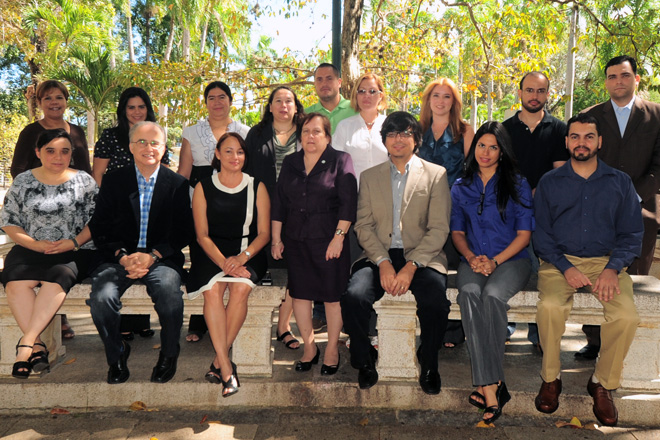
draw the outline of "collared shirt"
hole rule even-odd
[[[626,127],[632,110],[635,99],[635,95],[633,95],[632,99],[626,106],[620,107],[612,100],[611,101],[617,121],[619,128],[621,137],[623,137],[625,132]]]
[[[390,168],[391,186],[393,202],[393,224],[391,245],[390,248],[398,248],[403,249],[403,245],[401,231],[401,211],[403,196],[409,174],[410,167],[414,159],[415,160],[419,160],[414,154],[406,165],[404,173],[400,173],[394,163],[390,162]]]
[[[140,222],[138,248],[146,248],[147,242],[147,235],[149,215],[154,188],[160,167],[157,167],[153,174],[150,176],[148,181],[140,172],[136,165],[135,169],[136,171],[139,192],[140,210]]]
[[[310,106],[305,109],[305,113],[318,112],[329,118],[333,135],[340,121],[357,114],[354,109],[350,105],[350,101],[344,98],[340,94],[340,103],[331,111],[328,110],[319,102]]]
[[[515,202],[510,198],[506,205],[504,221],[498,210],[497,201],[497,185],[501,174],[497,173],[488,181],[485,188],[480,177],[476,173],[471,181],[462,178],[456,181],[451,190],[452,206],[450,227],[452,231],[465,231],[469,249],[477,255],[485,255],[489,258],[493,258],[505,249],[515,238],[518,231],[534,231],[534,223],[531,190],[526,180],[520,175],[517,187],[518,197],[522,204]],[[526,247],[510,259],[513,260],[524,258],[529,258]],[[465,261],[465,257],[460,257]]]
[[[350,154],[353,161],[355,172],[359,182],[361,173],[367,169],[385,162],[389,159],[388,152],[382,141],[381,131],[382,125],[386,118],[384,115],[378,115],[370,131],[362,117],[359,114],[348,118],[340,122],[332,138],[332,147],[340,151],[344,151]]]
[[[566,148],[565,139],[567,132],[567,127],[564,122],[552,116],[544,109],[544,116],[532,133],[526,124],[519,119],[520,111],[503,123],[511,138],[513,148],[521,173],[527,180],[532,189],[536,188],[541,177],[547,172],[553,169],[553,162],[566,161],[570,158]]]
[[[464,140],[462,136],[458,142],[453,142],[453,134],[450,126],[447,126],[442,136],[435,140],[432,128],[429,128],[424,135],[422,140],[422,144],[417,152],[418,157],[435,164],[446,168],[449,186],[451,188],[455,181],[463,175],[463,164],[465,159],[464,150]]]
[[[634,258],[640,255],[644,229],[641,215],[641,211],[633,184],[629,176],[622,172],[610,167],[598,158],[597,170],[586,180],[574,172],[570,161],[545,175],[539,183],[534,199],[536,226],[533,239],[535,251],[540,258],[552,264],[563,272],[573,266],[564,255],[570,255],[584,258],[610,256],[607,267],[619,271],[631,264]]]

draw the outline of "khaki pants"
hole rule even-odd
[[[604,311],[605,322],[601,326],[601,348],[595,371],[596,378],[607,390],[617,389],[620,385],[624,359],[633,340],[637,326],[640,322],[633,299],[632,280],[626,272],[622,271],[618,277],[621,294],[617,294],[608,302],[601,301]],[[539,301],[537,305],[537,320],[541,345],[543,350],[543,357],[541,375],[545,382],[553,382],[561,371],[560,356],[561,337],[565,331],[565,324],[573,304],[573,294],[577,291],[568,284],[562,272],[550,263],[542,262],[538,275]],[[583,258],[566,255],[567,259],[594,284],[608,262],[608,257]]]

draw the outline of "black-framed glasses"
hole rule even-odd
[[[405,139],[411,138],[413,135],[412,131],[408,130],[404,130],[406,131],[395,131],[389,132],[385,135],[387,138],[394,139],[398,136]]]
[[[482,192],[480,196],[480,199],[478,208],[477,213],[478,215],[482,215],[483,211],[485,195],[485,192]]]

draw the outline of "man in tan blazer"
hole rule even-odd
[[[632,275],[648,275],[653,259],[658,229],[656,218],[656,196],[660,188],[660,105],[640,98],[635,94],[641,77],[637,74],[637,64],[635,58],[625,55],[610,59],[605,67],[605,84],[611,99],[583,111],[599,120],[602,137],[602,147],[598,155],[607,165],[624,172],[630,176],[640,200],[644,225],[644,233],[641,255],[628,267],[627,272]],[[600,326],[584,325],[583,330],[587,337],[587,345],[575,354],[576,358],[596,359],[600,346]]]
[[[360,388],[367,389],[376,384],[378,377],[375,367],[376,351],[371,347],[368,335],[370,315],[373,309],[373,303],[383,297],[385,293],[396,296],[411,290],[417,301],[417,313],[421,328],[421,344],[417,353],[422,369],[420,379],[422,390],[428,394],[439,394],[441,384],[438,369],[438,351],[445,332],[450,303],[446,298],[447,264],[442,248],[448,238],[451,201],[445,169],[421,159],[413,154],[421,144],[422,134],[421,127],[413,116],[405,112],[393,112],[383,123],[381,135],[390,157],[389,161],[364,171],[361,176],[358,203],[358,212],[355,229],[364,253],[353,266],[348,288],[341,302],[344,326],[351,339],[351,365],[359,370],[358,380]]]

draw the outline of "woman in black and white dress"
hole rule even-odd
[[[204,252],[198,254],[192,259],[190,275],[187,284],[188,295],[193,298],[201,292],[204,296],[204,315],[216,354],[206,378],[209,382],[223,384],[223,398],[236,393],[239,385],[236,367],[230,360],[228,352],[246,317],[248,295],[267,270],[267,261],[263,249],[270,241],[270,203],[267,190],[257,179],[242,172],[246,161],[246,150],[244,140],[237,133],[226,133],[219,139],[213,164],[218,173],[202,180],[195,188],[193,198],[193,212],[197,241]],[[223,300],[224,293],[229,289],[229,301],[225,307]]]

